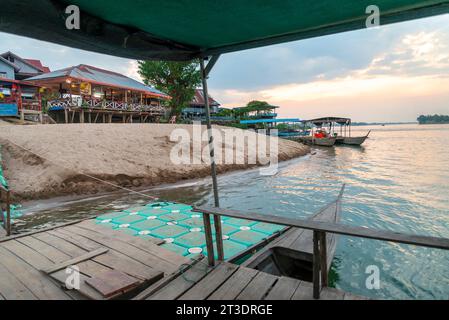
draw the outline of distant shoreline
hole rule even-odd
[[[378,126],[393,125],[397,125],[414,124],[418,124],[418,122],[387,122],[383,123],[379,122],[372,123],[358,122],[351,122],[352,126]]]

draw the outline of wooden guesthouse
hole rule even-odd
[[[45,95],[47,99],[47,110],[49,115],[55,122],[65,123],[130,122],[153,122],[165,114],[165,110],[162,105],[163,101],[170,99],[168,95],[135,80],[115,72],[110,71],[87,65],[79,65],[44,74],[27,79],[28,81],[45,88]]]

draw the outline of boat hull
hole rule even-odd
[[[298,228],[290,228],[275,240],[269,244],[242,263],[243,266],[251,268],[275,275],[280,276],[286,276],[309,282],[312,282],[313,254],[313,232],[310,230],[306,230]],[[341,210],[341,201],[344,188],[343,187],[337,200],[329,204],[317,213],[309,218],[314,221],[329,222],[339,222]],[[335,252],[338,238],[336,234],[327,234],[326,238],[327,256],[326,268],[329,272]]]
[[[368,137],[369,136],[364,136],[362,137],[345,137],[343,140],[343,144],[352,145],[359,145],[363,144]]]
[[[303,137],[299,138],[299,140],[307,144],[310,144],[320,146],[330,147],[334,146],[336,142],[336,138],[317,138],[309,136],[310,137]]]

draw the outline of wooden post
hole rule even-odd
[[[91,123],[92,122],[91,111],[92,110],[89,110],[88,119],[89,123]]]
[[[313,233],[313,298],[315,299],[319,299],[320,295],[320,259],[319,240],[320,236],[319,232],[314,230]]]
[[[104,112],[102,115],[103,121],[103,123],[106,123],[105,116]]]
[[[320,258],[321,278],[321,285],[322,287],[326,287],[328,286],[328,282],[327,261],[327,252],[326,233],[324,232],[320,232]]]
[[[125,123],[126,123],[126,116],[124,113],[122,116],[122,122]]]
[[[204,214],[203,212],[203,220],[205,233],[206,241],[207,252],[209,265],[211,267],[215,265],[215,261],[213,243],[212,231],[211,227],[210,216],[209,214]]]
[[[80,113],[80,123],[84,123],[84,110],[81,110]]]
[[[64,107],[65,122],[67,125],[68,121],[68,112],[66,108]]]
[[[111,112],[109,115],[109,123],[112,123],[112,118],[113,116]]]
[[[224,261],[224,254],[223,237],[221,223],[221,217],[217,215],[214,215],[214,223],[216,234],[216,240],[217,250],[218,260],[220,261]]]

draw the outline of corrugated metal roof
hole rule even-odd
[[[202,89],[196,89],[195,92],[195,94],[190,104],[191,106],[194,105],[204,106],[205,105],[205,101]],[[209,105],[212,106],[219,106],[220,104],[209,95]]]
[[[164,99],[169,99],[168,95],[162,92],[130,78],[115,72],[110,71],[87,65],[82,64],[80,65],[71,67],[55,71],[30,78],[26,80],[40,83],[44,83],[46,81],[58,78],[69,78],[100,85],[137,91],[157,96]]]

